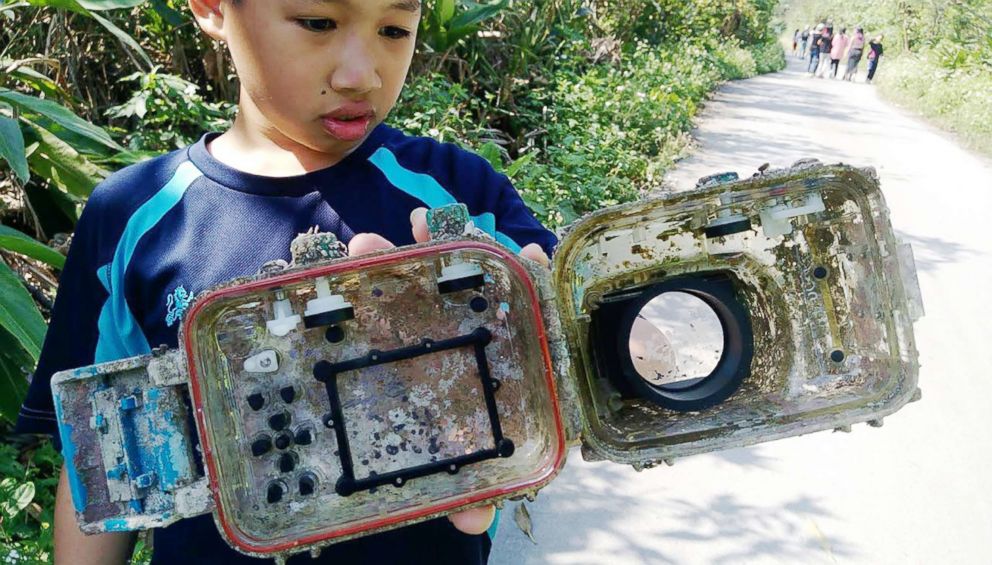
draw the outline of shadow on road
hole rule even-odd
[[[984,253],[965,246],[958,242],[946,240],[939,237],[914,235],[899,231],[897,235],[903,242],[911,244],[916,263],[917,270],[921,272],[932,272],[944,265],[970,261],[978,258]]]
[[[514,504],[507,505],[492,559],[493,564],[526,563],[681,563],[686,555],[699,555],[697,562],[731,564],[771,557],[780,562],[809,562],[818,555],[828,560],[839,557],[853,557],[857,553],[844,542],[827,538],[817,524],[833,516],[817,498],[804,495],[774,506],[750,505],[734,492],[732,484],[706,499],[693,500],[681,495],[678,484],[668,483],[665,469],[655,469],[637,473],[624,466],[603,463],[566,469],[567,479],[557,481],[532,504],[528,504],[537,545],[532,544],[513,523]],[[739,449],[714,455],[727,464],[764,468],[775,459],[761,455],[759,449]],[[653,507],[651,523],[631,524],[629,509]]]

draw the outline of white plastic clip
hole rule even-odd
[[[274,319],[267,321],[266,325],[270,333],[278,337],[282,337],[295,330],[301,321],[301,317],[297,314],[293,314],[291,301],[285,297],[285,293],[280,290],[277,294],[277,300],[273,303]]]

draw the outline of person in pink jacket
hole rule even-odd
[[[840,61],[843,56],[850,41],[850,37],[846,35],[846,28],[842,28],[839,33],[834,39],[830,53],[832,73],[833,78],[837,77],[838,70]]]

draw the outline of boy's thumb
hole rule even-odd
[[[427,209],[423,207],[420,207],[413,210],[410,215],[410,220],[414,238],[417,243],[423,243],[429,241],[430,237],[426,218],[427,214]]]

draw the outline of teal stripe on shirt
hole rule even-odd
[[[369,158],[370,162],[380,170],[391,184],[408,195],[419,200],[429,208],[433,209],[457,203],[456,199],[430,175],[415,172],[405,168],[399,163],[395,155],[388,149],[384,147],[379,149]],[[495,217],[492,213],[487,212],[471,218],[477,227],[487,233],[498,242],[518,254],[522,247],[507,235],[496,230]]]
[[[172,178],[150,199],[141,206],[129,219],[110,263],[100,268],[97,273],[109,295],[101,310],[98,321],[99,336],[95,356],[95,364],[150,353],[150,346],[127,303],[124,286],[125,276],[128,266],[141,239],[161,221],[164,216],[178,204],[192,183],[203,175],[191,162],[185,162],[177,168]]]

